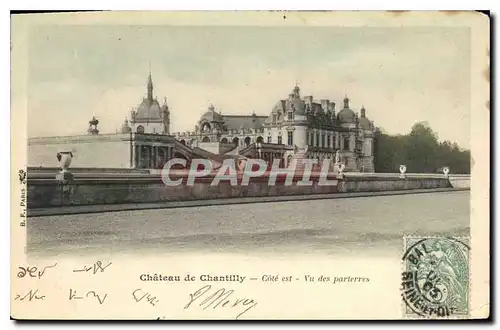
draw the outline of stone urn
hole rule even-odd
[[[337,173],[337,177],[338,179],[342,179],[344,174],[343,175],[344,168],[345,170],[345,165],[343,163],[339,163],[337,164],[336,164],[338,172]]]
[[[400,171],[400,178],[405,178],[406,176],[405,174],[407,169],[405,165],[400,165],[399,169]]]
[[[72,152],[66,151],[62,152],[58,152],[57,154],[57,158],[59,162],[61,168],[61,172],[68,172],[68,170],[71,164],[73,156]]]
[[[335,164],[336,164],[340,163],[341,159],[339,150],[337,150],[335,154]]]

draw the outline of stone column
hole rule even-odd
[[[155,168],[155,160],[156,148],[155,146],[151,146],[150,148],[151,150],[150,167],[151,168]]]
[[[154,153],[152,154],[154,154],[153,161],[153,166],[151,167],[155,168],[157,167],[158,155],[158,146],[153,146]]]
[[[155,154],[155,148],[154,146],[150,146],[149,148],[151,157],[149,157],[149,168],[154,168]]]
[[[136,158],[137,156],[136,147],[135,143],[132,144],[131,153],[132,153],[131,158],[132,162],[131,166],[132,168],[136,168],[137,163]]]
[[[139,145],[135,147],[137,148],[137,168],[142,168],[142,147],[143,146]]]
[[[154,167],[155,168],[159,167],[158,166],[159,156],[159,148],[160,148],[159,146],[155,146],[154,148],[155,150]]]
[[[148,155],[147,164],[145,164],[145,168],[151,168],[152,151],[152,147],[150,146],[145,146],[145,148],[147,151]]]
[[[163,165],[165,164],[166,160],[166,148],[164,147],[160,147],[159,150],[159,156],[158,160],[163,159]]]

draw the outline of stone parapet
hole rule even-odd
[[[170,176],[171,180],[181,179],[183,183],[177,186],[168,186],[163,183],[160,173],[152,173],[142,170],[125,170],[109,171],[86,169],[72,169],[73,179],[71,184],[63,188],[56,180],[56,171],[37,169],[28,171],[28,209],[78,205],[93,205],[147,203],[251,197],[261,197],[309,195],[362,192],[394,191],[451,188],[470,188],[470,176],[453,176],[447,177],[437,174],[416,174],[408,173],[405,178],[400,178],[400,174],[386,173],[344,173],[343,180],[336,180],[335,174],[329,174],[328,179],[334,184],[326,185],[320,184],[320,175],[314,172],[311,176],[312,185],[300,185],[296,183],[302,180],[302,176],[299,172],[294,176],[292,185],[285,185],[285,175],[277,175],[276,185],[269,185],[269,173],[261,177],[251,178],[248,185],[237,185],[233,186],[227,181],[221,181],[217,184],[213,185],[214,174],[196,179],[194,185],[186,185],[187,173],[174,173]],[[239,184],[241,180],[241,174],[236,179]],[[66,197],[62,198],[63,193]]]

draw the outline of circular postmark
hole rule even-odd
[[[455,316],[464,316],[468,315],[469,297],[469,246],[460,239],[439,237],[423,238],[405,238],[406,251],[403,257],[404,269],[402,276],[402,297],[405,304],[406,315],[415,315],[433,318],[443,318]]]

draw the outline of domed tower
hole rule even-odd
[[[370,120],[366,117],[366,110],[363,105],[360,110],[360,114],[359,123],[361,128],[365,130],[370,130],[372,129],[372,125]]]
[[[366,110],[363,105],[360,111],[359,126],[363,133],[363,149],[363,157],[362,170],[365,172],[374,172],[374,129],[375,131],[374,123],[367,118],[366,114]]]
[[[293,113],[293,121],[292,126],[292,130],[287,131],[287,143],[288,145],[290,140],[292,146],[297,146],[300,150],[304,150],[307,145],[307,121],[306,106],[306,102],[300,98],[300,88],[296,85],[290,95],[289,99],[287,103],[287,111]]]
[[[164,125],[163,134],[168,135],[170,134],[170,111],[167,103],[167,99],[165,96],[164,101],[164,102],[161,108],[162,112],[163,124]]]
[[[169,134],[170,115],[168,107],[165,99],[165,103],[161,107],[157,99],[153,94],[153,84],[151,72],[149,70],[146,89],[146,97],[143,98],[141,103],[131,113],[130,125],[132,132],[143,134]]]
[[[345,124],[349,125],[351,124],[355,124],[356,120],[356,115],[353,110],[352,111],[349,107],[349,99],[346,95],[343,101],[343,108],[338,114],[338,120],[342,123],[340,124]]]

